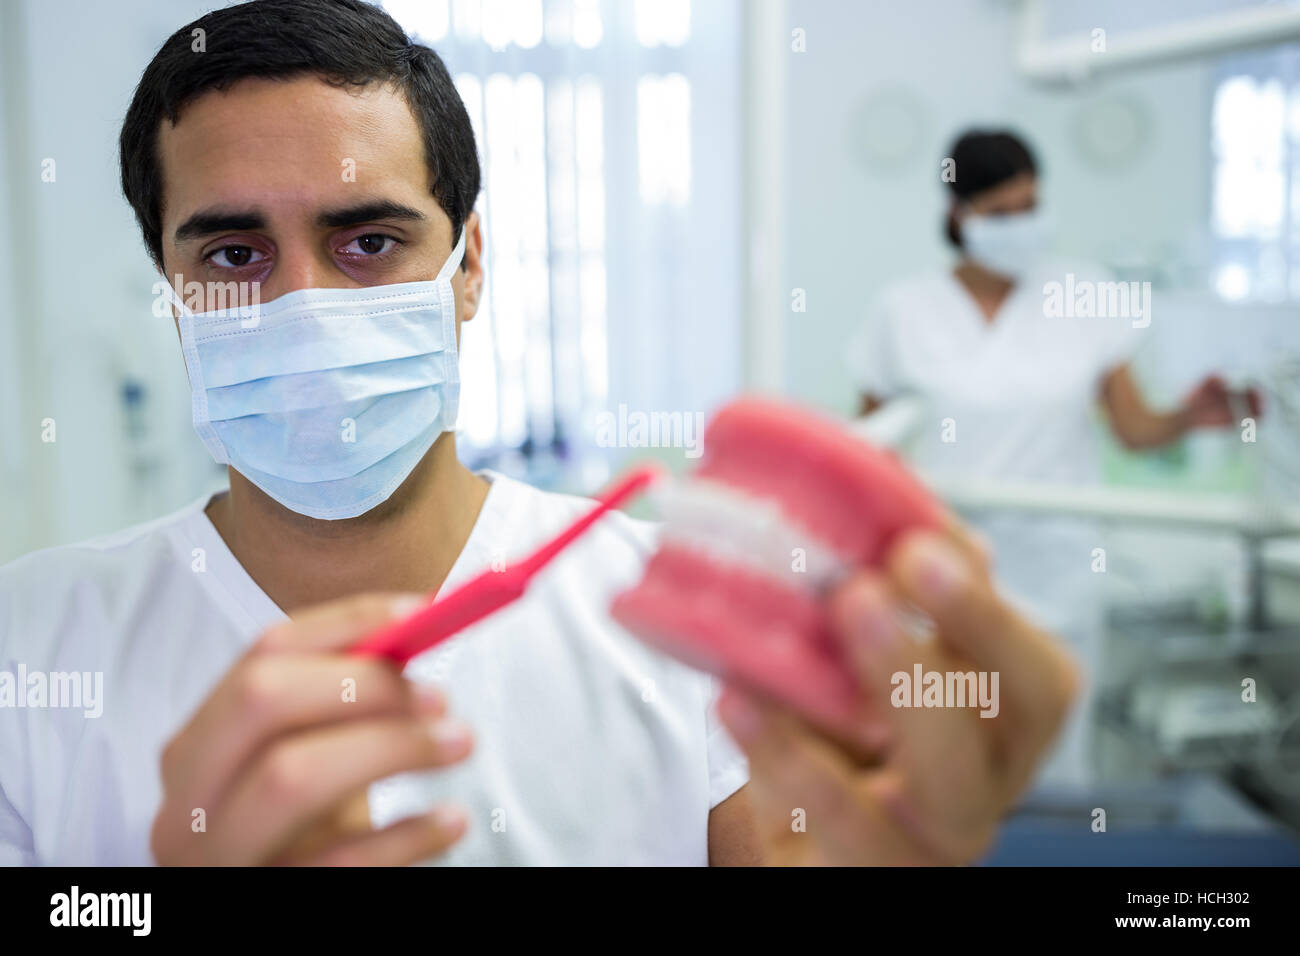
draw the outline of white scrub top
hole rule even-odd
[[[524,598],[408,664],[408,676],[445,685],[454,712],[476,731],[476,751],[466,763],[442,772],[391,778],[371,787],[371,814],[377,825],[425,808],[435,796],[456,801],[470,812],[469,832],[440,862],[470,864],[707,864],[708,812],[747,781],[747,762],[714,716],[715,681],[640,644],[610,620],[607,610],[613,594],[636,581],[653,542],[654,527],[616,512],[599,522],[535,579]],[[102,672],[102,714],[88,717],[85,707],[0,707],[0,864],[150,864],[149,831],[160,800],[160,751],[259,633],[285,616],[240,566],[204,513],[206,498],[169,517],[91,543],[37,552],[0,569],[0,675]],[[491,484],[483,509],[445,585],[452,588],[498,560],[520,557],[590,506],[583,498],[549,494],[489,472]]]
[[[946,478],[1089,484],[1101,478],[1095,416],[1104,375],[1128,361],[1143,335],[1132,318],[1050,317],[1045,308],[1044,285],[1073,273],[1075,283],[1110,281],[1104,270],[1076,263],[1049,262],[1016,285],[991,323],[985,319],[974,299],[950,270],[903,280],[884,289],[849,348],[849,364],[860,390],[884,399],[910,393],[925,400],[926,418],[906,454],[922,471]],[[1004,514],[981,516],[972,522],[992,543],[999,586],[1023,609],[1070,644],[1087,672],[1095,672],[1101,622],[1100,596],[1093,566],[1093,549],[1102,546],[1097,527],[1085,521]],[[1075,753],[1070,770],[1051,774],[1077,782],[1083,779],[1082,757]]]
[[[1078,281],[1107,281],[1104,272],[1091,267],[1051,265],[1015,286],[992,323],[986,320],[973,299],[950,270],[904,280],[885,288],[850,346],[849,361],[859,387],[884,399],[908,392],[927,399],[930,417],[910,452],[920,468],[945,476],[1089,484],[1100,476],[1094,412],[1103,375],[1127,361],[1140,340],[1130,318],[1049,318],[1045,313],[1043,284],[1072,272]]]

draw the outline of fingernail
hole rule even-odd
[[[917,543],[915,553],[919,574],[918,584],[922,593],[932,601],[942,601],[964,588],[968,575],[967,569],[960,556],[949,546],[931,537]]]
[[[451,749],[458,749],[469,744],[471,737],[471,731],[467,724],[453,718],[442,718],[433,722],[430,726],[430,734],[438,745]]]
[[[402,594],[394,597],[390,603],[390,615],[395,619],[403,618],[412,614],[426,603],[427,599],[425,595],[419,594]]]
[[[861,738],[870,750],[882,750],[890,740],[891,731],[888,725],[883,723],[868,723],[861,729]]]
[[[860,586],[852,591],[849,598],[850,634],[861,650],[868,651],[886,650],[894,646],[897,636],[897,626],[895,614],[891,604],[876,592]]]
[[[761,733],[763,722],[761,712],[747,700],[738,694],[732,693],[722,698],[718,705],[723,722],[739,742],[751,741]]]
[[[457,830],[467,823],[466,813],[458,807],[450,805],[440,805],[432,810],[429,814],[429,820],[436,829],[443,830]]]
[[[446,696],[437,686],[429,684],[413,684],[413,692],[416,702],[417,711],[424,713],[442,710],[446,703]]]
[[[996,557],[992,541],[985,533],[970,529],[969,533],[980,555],[984,567],[991,570],[995,567]]]

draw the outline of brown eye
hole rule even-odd
[[[384,234],[367,234],[356,237],[349,242],[339,251],[343,254],[355,257],[375,257],[386,254],[399,244],[399,240]]]
[[[250,246],[232,245],[215,250],[208,258],[213,264],[225,268],[238,268],[259,260],[253,258],[260,254]]]
[[[356,238],[348,245],[361,255],[368,256],[379,255],[389,250],[389,243],[395,242],[392,237],[381,234],[368,234]]]

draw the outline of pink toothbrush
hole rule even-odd
[[[655,466],[644,466],[636,469],[596,499],[598,504],[557,536],[528,557],[499,571],[486,570],[449,594],[420,609],[408,617],[373,632],[350,648],[351,653],[387,657],[400,664],[433,647],[470,625],[521,597],[533,576],[545,566],[603,515],[640,491],[660,474]]]

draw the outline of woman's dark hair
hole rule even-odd
[[[947,184],[957,200],[964,200],[1025,173],[1036,175],[1038,168],[1033,154],[1025,141],[1009,131],[970,130],[962,134],[951,147],[947,156],[953,160],[956,176]],[[952,245],[961,247],[961,238],[956,220],[950,210],[946,224],[946,235]]]
[[[156,147],[161,121],[176,122],[185,106],[207,90],[223,90],[239,80],[251,77],[284,79],[312,73],[337,86],[361,88],[372,83],[392,83],[405,96],[420,127],[434,196],[452,222],[453,237],[458,236],[478,196],[481,175],[471,122],[446,67],[433,49],[411,42],[397,22],[376,5],[358,0],[254,0],[214,10],[177,31],[165,42],[144,71],[125,118],[120,137],[121,185],[140,225],[147,246],[157,266],[162,264],[161,217],[162,173]]]

